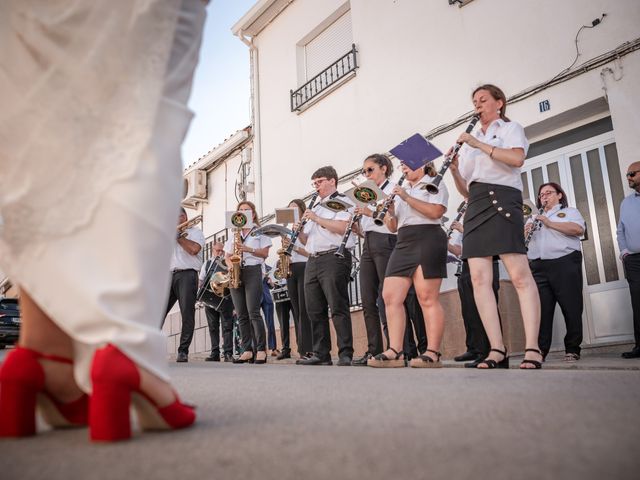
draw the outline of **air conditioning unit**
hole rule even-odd
[[[182,203],[196,203],[207,198],[207,172],[203,170],[191,170],[185,177],[183,181],[183,196]]]

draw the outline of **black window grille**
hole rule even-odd
[[[300,111],[303,106],[322,93],[330,88],[343,78],[355,73],[358,67],[357,62],[357,52],[355,44],[352,44],[352,49],[324,70],[312,78],[298,89],[290,91],[291,111]]]

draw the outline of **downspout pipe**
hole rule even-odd
[[[258,50],[253,41],[253,37],[249,38],[245,36],[244,32],[240,30],[237,35],[242,42],[250,48],[250,86],[251,92],[250,96],[251,114],[251,123],[253,131],[253,155],[255,186],[255,203],[259,218],[264,215],[263,208],[262,162],[261,159],[261,139],[260,116],[259,85],[258,62]]]

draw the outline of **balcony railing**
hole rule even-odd
[[[290,90],[291,108],[292,112],[301,110],[303,106],[307,104],[312,100],[335,85],[342,79],[355,73],[358,67],[357,62],[357,52],[355,44],[352,44],[352,49],[331,65],[315,76],[295,91]]]

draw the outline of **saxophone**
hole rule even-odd
[[[289,245],[289,239],[282,234],[282,246],[277,252],[279,259],[279,264],[274,273],[275,278],[279,280],[288,279],[291,275],[291,257],[286,254],[287,249]]]
[[[234,249],[233,253],[229,258],[231,265],[229,272],[229,288],[236,289],[240,287],[241,283],[240,277],[241,273],[242,257],[242,252],[241,248],[242,244],[241,231],[240,227],[239,228],[234,229]]]

